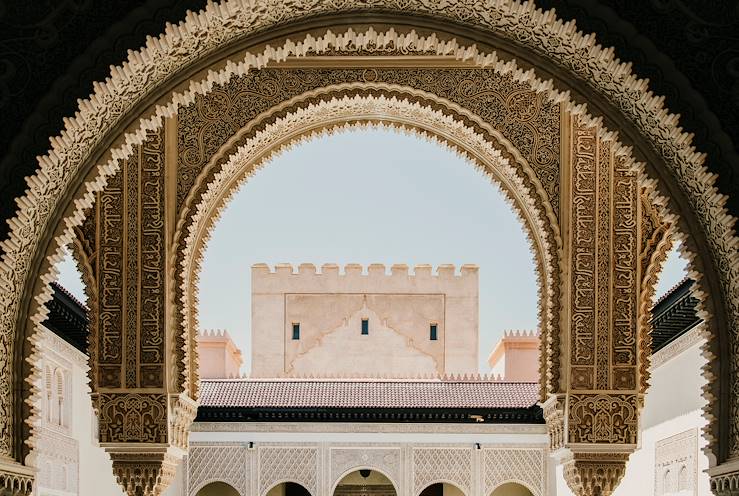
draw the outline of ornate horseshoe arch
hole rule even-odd
[[[235,135],[211,158],[188,195],[184,207],[178,214],[178,228],[174,242],[179,248],[176,266],[181,268],[175,276],[182,316],[180,333],[185,343],[194,336],[197,328],[197,281],[203,255],[212,230],[228,200],[254,172],[274,156],[295,143],[321,135],[369,125],[380,125],[407,131],[438,142],[465,157],[492,180],[501,185],[526,231],[535,260],[539,283],[540,311],[540,326],[545,334],[559,327],[554,317],[559,303],[555,297],[558,278],[557,260],[562,249],[557,220],[545,192],[532,169],[510,142],[477,117],[449,102],[422,91],[385,84],[353,83],[330,87],[300,95],[264,113]],[[186,390],[197,382],[197,378],[191,375]],[[475,122],[475,128],[465,125],[464,121]],[[184,364],[194,371],[194,361]]]
[[[12,357],[14,367],[5,366],[0,382],[5,391],[0,428],[0,450],[7,458],[22,462],[25,421],[32,422],[32,414],[23,402],[35,393],[26,381],[35,373],[23,362],[34,353],[34,327],[43,319],[53,264],[60,260],[60,247],[71,240],[72,228],[81,224],[96,192],[101,191],[123,162],[134,158],[152,160],[162,150],[145,149],[147,142],[161,132],[163,119],[172,117],[196,95],[209,93],[216,82],[227,83],[233,74],[243,74],[270,61],[283,61],[290,55],[322,54],[327,49],[352,52],[389,50],[454,57],[473,66],[492,68],[561,103],[581,141],[569,151],[574,155],[591,145],[609,152],[603,157],[627,176],[637,164],[627,156],[630,150],[613,142],[614,135],[587,113],[583,101],[635,146],[634,153],[647,163],[642,182],[652,203],[665,205],[665,215],[676,223],[679,231],[691,234],[686,246],[697,281],[712,337],[706,351],[717,358],[706,372],[711,384],[706,411],[711,423],[707,436],[718,467],[712,469],[716,490],[730,490],[739,470],[726,461],[739,452],[739,404],[732,386],[738,366],[735,360],[739,341],[734,333],[739,316],[737,242],[732,228],[734,220],[723,209],[724,200],[712,186],[715,179],[705,172],[702,155],[696,152],[678,125],[678,119],[663,108],[661,99],[649,93],[646,83],[635,78],[627,67],[570,24],[562,24],[552,12],[535,11],[533,4],[503,3],[487,6],[446,2],[442,8],[417,0],[401,6],[385,0],[377,4],[412,22],[416,15],[438,20],[439,32],[471,32],[482,41],[498,42],[547,74],[557,74],[557,82],[541,80],[533,68],[523,73],[516,64],[473,46],[458,43],[445,35],[420,36],[414,32],[330,33],[298,43],[286,42],[279,50],[268,46],[228,60],[222,57],[219,68],[184,90],[183,67],[196,82],[197,68],[240,45],[259,45],[258,33],[273,25],[285,26],[307,16],[317,23],[331,24],[330,18],[318,19],[314,14],[335,15],[363,10],[350,4],[339,6],[319,0],[287,7],[278,4],[246,6],[236,0],[208,6],[207,10],[168,30],[159,40],[152,39],[142,51],[131,54],[129,63],[114,70],[110,82],[95,85],[95,95],[80,105],[80,113],[68,121],[66,131],[52,141],[52,151],[40,160],[39,174],[29,179],[29,193],[18,200],[19,214],[10,221],[11,237],[4,245],[0,267],[3,292],[0,301],[0,356],[8,363]],[[545,405],[556,446],[570,432],[563,428],[562,397],[553,397]],[[31,477],[29,470],[11,461],[2,466],[2,482],[8,487],[26,487]],[[181,445],[187,422],[157,421],[161,439]],[[151,455],[152,470],[135,484],[155,492],[168,475],[155,466],[163,457]],[[183,420],[193,413],[194,405],[181,395],[171,398],[162,397],[167,409]],[[578,474],[579,489],[606,482]],[[613,460],[610,485],[617,483],[619,460]],[[142,375],[156,382],[158,378],[142,371]],[[583,468],[594,461],[582,458]],[[670,214],[667,207],[681,215]]]

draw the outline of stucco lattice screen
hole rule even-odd
[[[497,487],[507,482],[514,481],[525,484],[533,491],[535,496],[544,495],[546,486],[545,453],[542,448],[530,448],[526,449],[516,448],[489,448],[484,450],[484,456],[483,461],[484,493],[489,494]]]
[[[467,448],[418,448],[413,450],[414,494],[418,494],[427,486],[438,481],[447,481],[456,485],[466,494],[471,494],[472,482],[472,450]]]
[[[208,483],[216,481],[225,482],[237,489],[241,495],[247,495],[249,476],[248,478],[249,465],[247,461],[247,449],[242,446],[208,446],[204,447],[190,446],[187,466],[188,474],[187,495],[192,496],[201,488]]]
[[[313,495],[317,494],[318,448],[308,447],[260,447],[258,451],[259,455],[258,465],[259,481],[259,494],[264,495],[270,488],[279,483],[288,481],[301,484]]]

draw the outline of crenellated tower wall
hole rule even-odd
[[[458,272],[453,265],[441,265],[435,270],[429,265],[417,265],[411,270],[407,265],[394,265],[388,270],[383,264],[372,264],[365,268],[357,264],[349,264],[342,268],[335,264],[324,264],[319,272],[313,264],[302,264],[296,268],[289,264],[278,264],[273,269],[264,263],[252,266],[252,377],[323,376],[389,375],[412,377],[422,375],[473,373],[478,372],[478,267],[464,264]],[[366,334],[362,334],[363,320],[367,321]],[[432,339],[432,325],[436,330],[436,339]]]

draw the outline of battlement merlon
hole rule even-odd
[[[412,269],[406,264],[395,264],[391,266],[389,272],[384,264],[371,264],[365,268],[359,264],[347,264],[343,268],[336,264],[323,264],[319,272],[314,264],[306,263],[300,264],[297,268],[290,264],[276,264],[273,269],[266,263],[252,265],[252,292],[256,294],[295,293],[368,293],[445,294],[451,297],[477,295],[479,283],[479,269],[477,265],[469,264],[462,265],[457,273],[456,266],[449,264],[439,265],[435,270],[430,264],[415,265]]]

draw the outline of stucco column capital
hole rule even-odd
[[[570,458],[564,461],[564,477],[571,490],[578,496],[610,496],[623,478],[626,465],[630,452],[583,452],[573,451]]]
[[[0,496],[29,496],[33,493],[34,470],[30,467],[18,463],[5,457],[0,457]]]

